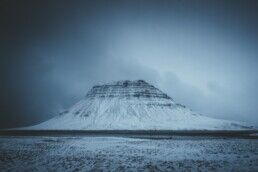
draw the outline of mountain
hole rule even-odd
[[[183,105],[177,103],[170,97],[155,87],[142,80],[131,81],[127,80],[122,81],[114,82],[103,85],[96,85],[89,91],[83,99],[70,108],[61,113],[57,116],[47,121],[37,125],[26,128],[29,129],[51,129],[74,130],[228,130],[251,129],[242,123],[216,119],[204,116],[194,112]]]

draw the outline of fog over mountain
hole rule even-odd
[[[41,1],[5,0],[0,2],[0,124],[0,128],[27,126],[44,121],[53,117],[82,98],[93,85],[106,83],[119,80],[135,80],[142,79],[156,86],[173,98],[176,102],[181,103],[199,113],[212,117],[246,122],[252,125],[258,125],[258,92],[256,87],[258,83],[258,14],[257,10],[258,5],[257,1],[130,1]]]

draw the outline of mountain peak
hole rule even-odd
[[[132,81],[128,80],[120,80],[122,81],[117,81],[101,85],[97,85],[92,87],[92,88],[86,95],[87,98],[93,98],[97,97],[104,98],[110,97],[108,98],[124,98],[128,99],[137,98],[147,98],[151,99],[153,98],[168,99],[173,100],[169,96],[158,89],[152,85],[143,80],[136,80]]]
[[[118,85],[122,86],[133,85],[151,85],[144,80],[118,80],[120,81],[115,81],[108,83],[102,85]]]

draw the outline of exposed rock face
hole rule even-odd
[[[97,98],[95,97],[105,98],[109,97],[114,98],[112,97],[127,98],[129,99],[134,98],[147,98],[149,99],[154,98],[165,99],[169,99],[173,100],[169,96],[159,90],[153,86],[142,80],[132,81],[127,80],[125,81],[121,81],[115,82],[108,84],[95,86],[87,93],[86,98]]]
[[[215,119],[203,116],[190,110],[183,105],[175,103],[173,99],[158,89],[142,80],[132,81],[123,81],[113,82],[108,84],[95,86],[86,94],[85,98],[70,108],[60,114],[56,117],[38,125],[30,127],[30,129],[87,129],[96,130],[100,129],[102,130],[106,129],[115,130],[125,129],[132,130],[148,130],[155,129],[178,130],[207,129],[211,130],[240,129],[244,129],[249,128],[242,124],[235,122]]]

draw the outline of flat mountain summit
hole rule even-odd
[[[242,123],[232,121],[210,118],[194,112],[183,105],[177,103],[169,96],[161,91],[157,88],[143,80],[132,81],[126,80],[93,86],[88,92],[84,98],[70,108],[57,115],[57,116],[47,121],[37,125],[26,128],[29,129],[63,130],[228,130],[251,129],[250,127]]]

